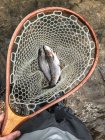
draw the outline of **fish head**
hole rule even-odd
[[[44,52],[40,47],[38,51],[38,56],[41,56],[45,53]]]
[[[46,57],[51,59],[52,58],[53,60],[54,56],[54,53],[52,49],[51,48],[47,46],[43,46],[43,51],[44,49],[45,55]]]

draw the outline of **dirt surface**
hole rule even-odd
[[[105,140],[105,44],[105,0],[72,0],[74,1],[68,0],[28,0],[30,1],[24,0],[0,0],[0,88],[4,89],[5,85],[5,80],[6,58],[9,41],[16,27],[21,20],[29,13],[35,10],[43,7],[54,6],[60,6],[68,8],[78,13],[84,17],[91,25],[95,31],[97,35],[99,42],[100,47],[99,50],[99,61],[97,67],[94,72],[93,74],[86,84],[77,92],[73,95],[68,98],[67,101],[67,106],[70,106],[75,112],[78,117],[85,122],[92,135],[94,140]],[[0,96],[2,101],[4,99],[4,95],[2,93]],[[3,104],[0,103],[0,108],[1,106],[3,110],[4,109]]]

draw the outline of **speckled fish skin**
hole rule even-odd
[[[51,80],[49,84],[50,88],[51,87],[57,86],[56,85],[60,78],[61,73],[60,62],[56,54],[56,52],[55,54],[51,48],[47,46],[43,46],[43,50],[45,51],[45,55],[49,65],[51,76]]]
[[[45,53],[43,49],[42,47],[42,49],[40,48],[38,52],[38,62],[40,69],[43,73],[47,80],[50,82],[51,80],[50,67],[49,69],[48,61],[46,59]]]

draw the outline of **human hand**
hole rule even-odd
[[[6,136],[2,137],[0,137],[0,140],[14,140],[20,136],[21,135],[20,131],[17,131],[13,132]],[[4,114],[0,115],[0,127],[1,129],[1,125],[2,123],[4,118]]]

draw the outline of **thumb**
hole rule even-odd
[[[20,136],[21,134],[21,132],[20,131],[16,131],[12,133],[7,136],[5,136],[5,139],[8,140],[14,140]]]

